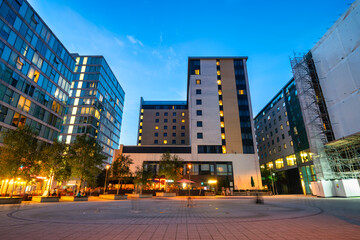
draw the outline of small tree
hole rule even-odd
[[[49,177],[48,187],[46,190],[47,196],[51,189],[50,189],[52,185],[52,181],[55,180],[59,182],[65,181],[69,179],[71,175],[71,168],[67,157],[65,153],[67,149],[67,145],[58,141],[54,141],[53,145],[47,145],[49,144],[44,145],[41,152],[41,156],[43,168],[43,173]]]
[[[276,184],[277,178],[273,170],[273,169],[270,168],[266,166],[263,168],[261,168],[261,172],[262,180],[263,185],[267,185],[269,189],[270,188],[271,188],[273,193],[275,193],[274,185]]]
[[[134,184],[136,184],[138,187],[140,184],[140,194],[142,194],[143,186],[144,186],[151,182],[151,179],[153,176],[152,172],[142,167],[137,166],[136,169],[135,173]]]
[[[38,145],[37,140],[37,135],[29,126],[25,125],[24,127],[15,129],[15,130],[10,129],[4,133],[3,141],[4,145],[0,147],[0,166],[3,177],[9,177],[13,179],[12,191],[11,192],[10,197],[14,196],[13,195],[14,187],[15,183],[15,179],[21,177],[27,182],[29,181],[31,175],[36,175],[40,170]]]
[[[117,194],[119,194],[119,188],[120,190],[122,188],[122,184],[125,178],[129,177],[131,176],[130,165],[133,164],[133,160],[131,159],[129,155],[126,155],[120,154],[113,163],[112,168],[112,173],[113,177],[118,179],[118,183],[119,187],[117,189]]]
[[[70,146],[68,154],[72,170],[72,176],[80,179],[79,188],[78,186],[77,193],[79,193],[81,187],[84,181],[91,185],[95,183],[96,177],[101,171],[101,167],[104,163],[104,161],[107,157],[102,153],[102,148],[99,143],[97,143],[96,139],[87,135],[78,135],[75,140]]]
[[[174,180],[172,181],[176,182],[181,179],[183,170],[183,160],[176,155],[171,156],[169,152],[167,152],[163,154],[159,163],[159,174],[160,176],[164,175],[167,179]],[[165,187],[166,185],[166,191],[168,191],[168,186],[166,182]]]

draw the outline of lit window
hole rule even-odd
[[[185,123],[185,119],[182,119],[181,122],[184,123]]]
[[[239,95],[244,95],[244,90],[239,90],[238,93],[239,91]]]
[[[221,83],[221,80],[217,80],[217,84],[220,85],[221,85],[222,81]]]
[[[222,95],[222,91],[220,90],[218,90],[218,94],[221,95]]]
[[[142,129],[141,130],[140,128],[139,133],[142,133]]]
[[[144,109],[141,109],[141,113],[145,112],[144,111]]]
[[[225,134],[223,132],[221,135],[222,140],[223,139],[225,139]]]
[[[220,71],[218,69],[217,74],[217,75],[221,75]]]
[[[275,165],[277,169],[285,167],[284,166],[283,158],[278,158],[280,159],[275,160]]]
[[[39,76],[39,72],[33,68],[31,67],[29,70],[28,75],[27,75],[30,79],[35,80],[33,81],[37,83]]]
[[[284,146],[284,149],[287,149],[287,144],[285,142]]]
[[[196,79],[196,85],[200,85],[201,84],[201,80],[200,79]]]
[[[222,150],[223,154],[226,154],[226,146],[222,146]]]
[[[141,140],[141,136],[139,136],[139,140]]]
[[[185,117],[185,113],[181,113],[183,117],[184,115]]]
[[[296,157],[293,153],[293,155],[286,156],[287,165],[290,166],[294,166],[296,163]]]
[[[222,106],[223,104],[222,100],[219,100],[219,105]]]
[[[166,144],[167,144],[167,140],[164,140],[163,143]]]
[[[293,141],[290,141],[290,145],[293,146]]]
[[[144,123],[140,122],[140,126],[144,125],[142,124]]]
[[[289,126],[289,121],[288,122],[287,120],[286,125]]]
[[[282,130],[284,129],[282,123],[280,126],[281,131]]]
[[[266,163],[267,168],[272,169],[273,169],[273,162],[270,162]]]
[[[21,70],[25,62],[21,57],[18,57],[16,62],[16,66],[18,70]]]
[[[294,127],[294,134],[297,135],[298,135],[298,132],[296,127]]]
[[[141,143],[138,143],[138,146],[141,146]]]
[[[195,70],[195,75],[200,75],[200,70],[198,69]]]
[[[159,129],[159,127],[157,126],[155,126],[155,129]]]
[[[220,111],[220,116],[223,117],[224,115],[223,111]]]
[[[141,114],[140,119],[143,119],[143,116]]]
[[[220,62],[218,61],[216,61],[216,65],[219,66],[220,66]]]
[[[224,122],[221,122],[221,128],[224,128]]]

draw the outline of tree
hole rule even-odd
[[[101,172],[101,167],[105,162],[103,161],[107,158],[102,152],[102,148],[95,138],[89,136],[84,134],[77,136],[74,142],[70,145],[68,155],[70,163],[72,170],[72,176],[80,179],[79,188],[78,186],[77,193],[78,193],[84,181],[85,181],[90,185],[95,184],[96,176]]]
[[[14,185],[15,179],[21,177],[27,182],[30,180],[31,175],[36,175],[40,171],[39,154],[37,135],[29,126],[25,125],[24,127],[15,129],[15,130],[10,129],[4,133],[3,141],[4,145],[0,147],[0,167],[2,176],[12,178],[13,180],[12,190],[10,196],[11,198],[13,195]]]
[[[263,185],[267,185],[269,189],[270,187],[275,195],[275,191],[274,186],[277,180],[276,174],[274,173],[273,169],[266,166],[263,168],[261,168],[261,172],[262,180]]]
[[[135,172],[134,185],[135,183],[138,187],[140,184],[140,194],[142,194],[143,186],[144,186],[151,182],[151,179],[153,176],[152,172],[142,167],[137,166]]]
[[[123,188],[122,187],[122,183],[125,178],[131,176],[130,165],[133,164],[133,160],[131,159],[129,155],[126,155],[120,154],[113,163],[112,168],[112,173],[113,177],[118,179],[118,184],[119,186],[117,190],[117,194],[119,194],[119,189]]]
[[[164,175],[166,179],[172,180],[176,182],[181,179],[183,171],[183,160],[176,155],[171,156],[169,152],[165,152],[161,157],[159,164],[159,176],[160,176]],[[168,187],[166,182],[166,191],[168,191]]]
[[[47,196],[51,190],[50,188],[54,179],[58,182],[65,181],[69,179],[71,175],[71,169],[67,155],[65,153],[68,147],[65,143],[57,142],[59,141],[54,141],[53,145],[46,144],[42,147],[41,152],[41,156],[43,168],[42,169],[44,174],[49,177],[48,187],[46,190]]]

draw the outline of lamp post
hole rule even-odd
[[[272,173],[271,168],[270,169],[271,179],[272,183],[272,187],[273,195],[275,195],[274,183],[273,178],[275,175],[275,173]]]
[[[106,170],[106,174],[104,186],[104,195],[106,190],[107,177],[108,171],[110,167],[110,165],[108,164],[105,166]]]
[[[189,172],[189,180],[190,182],[191,181],[190,176],[191,169],[192,165],[190,164],[188,164]],[[190,196],[190,184],[191,184],[189,181],[189,186],[188,185],[189,191],[189,198]]]

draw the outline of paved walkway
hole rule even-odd
[[[305,198],[297,196],[265,197],[265,205],[255,205],[253,199],[245,198],[197,199],[193,200],[192,207],[187,207],[187,201],[183,198],[161,199],[149,199],[118,201],[104,201],[48,203],[24,203],[20,205],[0,205],[0,239],[111,239],[271,239],[359,239],[360,233],[360,224],[357,220],[357,214],[360,209],[360,199],[327,199]]]

